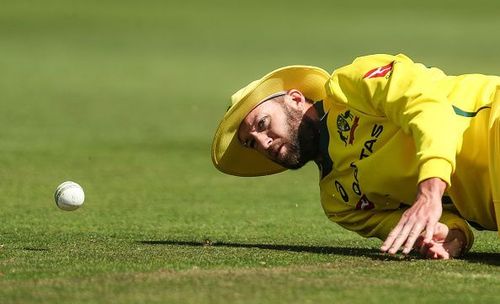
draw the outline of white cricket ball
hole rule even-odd
[[[85,196],[83,189],[80,185],[74,182],[70,181],[66,181],[57,187],[54,196],[56,204],[59,208],[66,211],[70,211],[74,210],[78,208],[83,204]]]

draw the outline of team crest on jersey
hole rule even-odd
[[[355,135],[355,131],[359,124],[359,117],[354,115],[348,110],[342,113],[337,116],[337,127],[340,138],[346,145],[348,144],[352,145],[354,143]]]
[[[379,77],[390,76],[390,72],[392,72],[394,62],[391,62],[391,63],[385,66],[375,68],[367,72],[363,77],[363,79],[377,78]]]
[[[359,210],[370,210],[374,208],[374,204],[370,201],[368,199],[364,194],[360,199],[356,205],[356,209]]]

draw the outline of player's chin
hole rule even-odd
[[[312,160],[312,153],[304,153],[297,145],[289,144],[285,144],[280,150],[274,161],[280,165],[288,169],[296,170],[302,168],[308,161]]]
[[[288,158],[284,157],[286,158],[281,158],[276,161],[279,164],[284,167],[288,169],[295,170],[302,168],[307,162],[305,162],[300,159],[296,157],[290,157]]]

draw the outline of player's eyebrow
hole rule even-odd
[[[272,94],[265,98],[256,105],[252,110],[264,102],[274,99],[274,98],[286,95],[288,91],[281,91]],[[243,146],[248,147],[248,139],[245,139],[240,137],[240,133],[241,127],[245,125],[245,121],[244,119],[240,125],[240,128],[237,133],[237,135],[238,139]],[[256,123],[257,117],[258,119],[257,114],[249,127],[251,129]]]

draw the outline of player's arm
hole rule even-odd
[[[334,73],[327,87],[330,94],[345,102],[350,106],[369,115],[385,117],[395,124],[401,127],[404,132],[411,135],[414,139],[420,168],[418,182],[437,177],[444,181],[449,186],[451,174],[454,169],[456,148],[459,138],[456,134],[457,124],[453,108],[446,96],[436,84],[436,79],[446,76],[436,69],[430,69],[415,63],[405,56],[374,55],[359,58],[350,65],[339,69]]]
[[[441,195],[450,184],[451,175],[455,166],[455,156],[458,138],[454,111],[447,98],[436,84],[436,79],[446,77],[439,70],[427,68],[420,64],[416,64],[405,56],[376,55],[359,58],[350,65],[338,70],[333,74],[328,86],[330,94],[354,108],[369,115],[386,117],[414,139],[419,167],[418,186],[418,195],[412,207],[402,216],[381,249],[394,254],[404,243],[404,252],[408,252],[419,235],[425,230],[425,241],[430,241],[435,226],[442,212]]]

